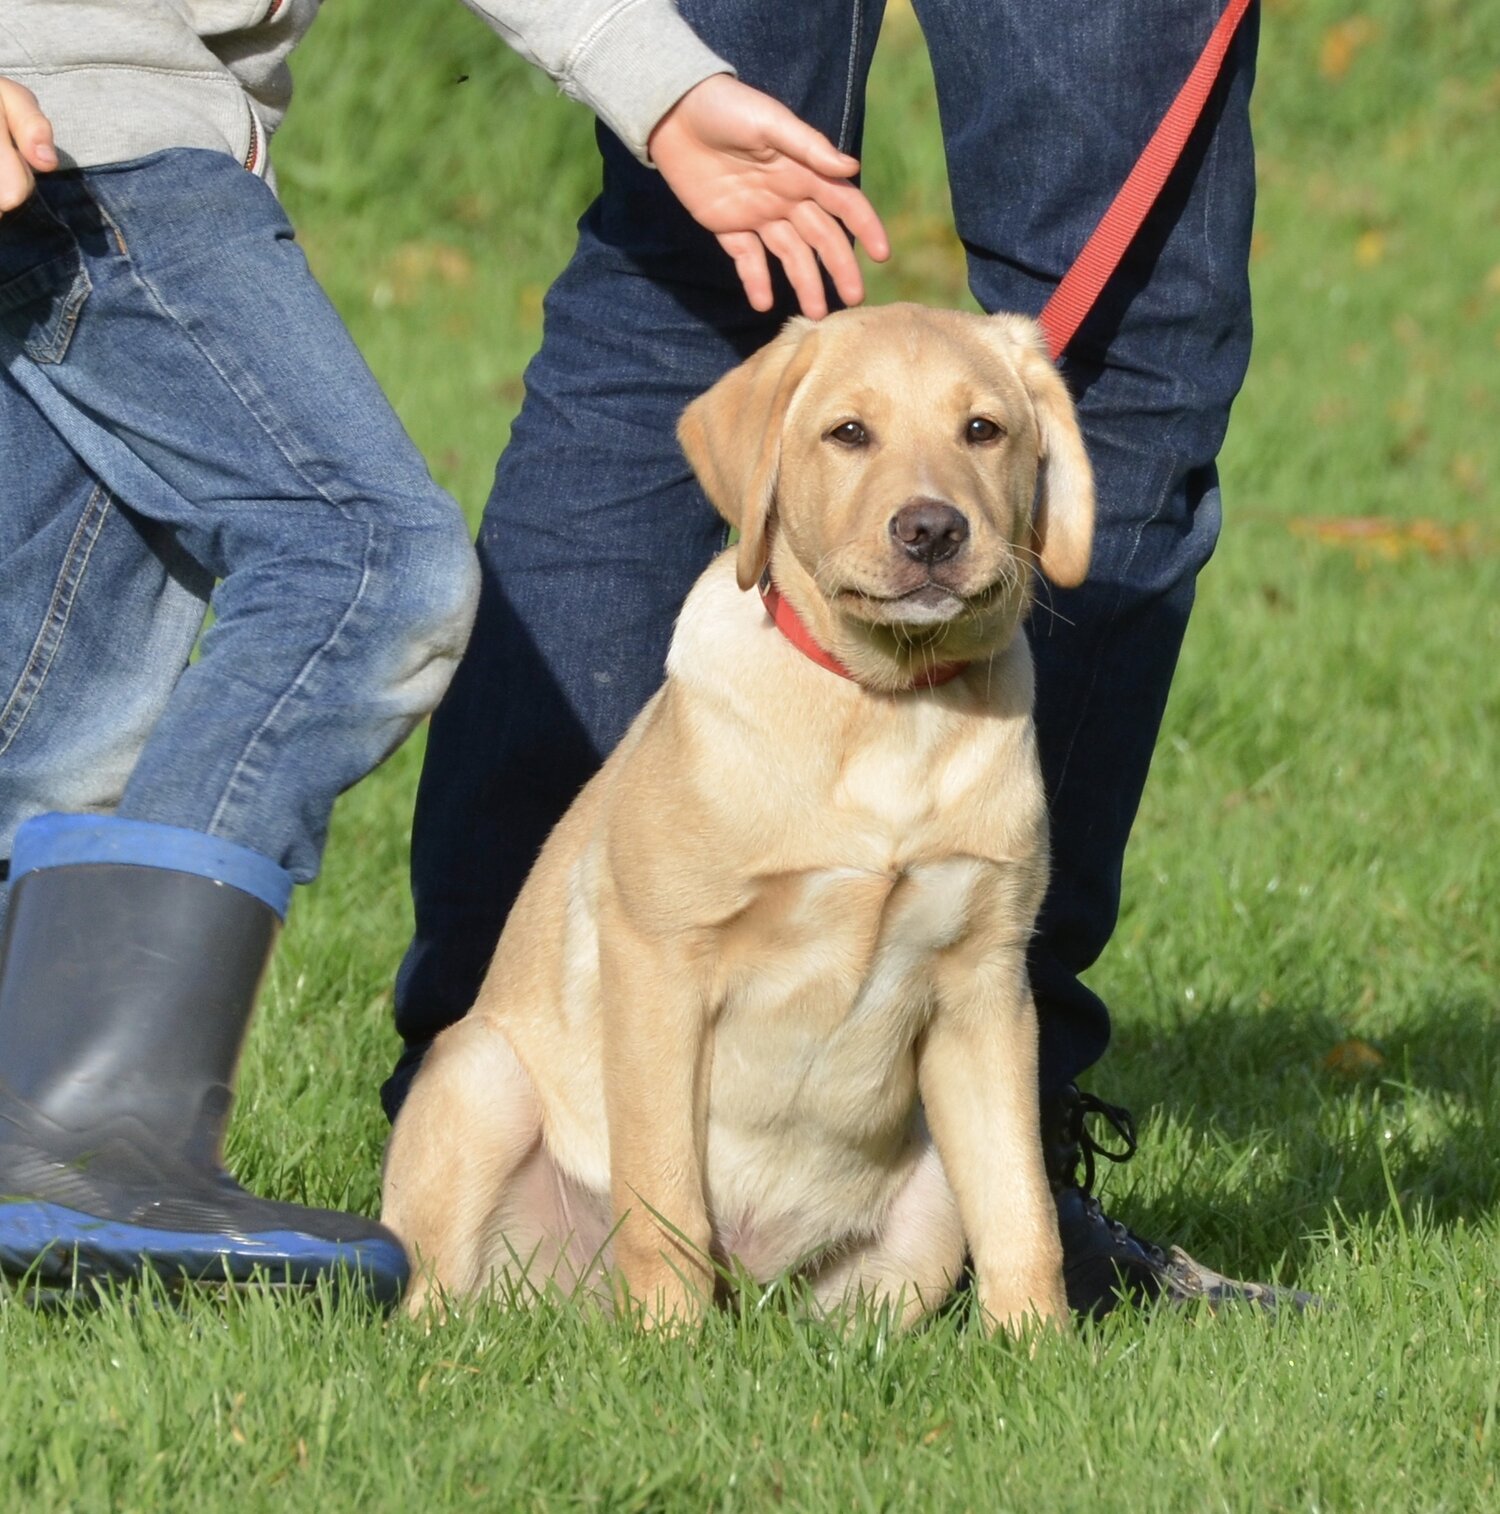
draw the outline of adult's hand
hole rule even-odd
[[[770,310],[773,299],[767,252],[781,261],[804,314],[819,320],[829,308],[817,263],[826,268],[843,302],[853,306],[865,297],[862,276],[848,236],[852,235],[876,262],[889,257],[889,243],[880,219],[862,192],[849,181],[860,165],[777,101],[723,73],[706,78],[681,98],[654,128],[648,144],[653,162],[693,219],[713,233],[733,262],[752,308]]]
[[[23,86],[9,79],[0,78],[0,215],[17,208],[29,198],[34,188],[33,170],[45,172],[56,168],[59,161],[53,141],[51,124],[42,112],[34,95]]]

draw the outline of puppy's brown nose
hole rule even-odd
[[[942,562],[956,555],[969,536],[969,524],[966,517],[952,505],[937,500],[918,498],[903,507],[890,519],[889,528],[892,537],[912,560],[932,564]]]

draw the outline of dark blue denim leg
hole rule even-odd
[[[1215,460],[1248,359],[1251,326],[1247,266],[1255,181],[1248,112],[1258,16],[1252,11],[1189,152],[1066,360],[1097,478],[1099,511],[1093,568],[1085,587],[1046,594],[1030,628],[1037,661],[1037,720],[1052,809],[1053,880],[1032,957],[1032,975],[1041,1017],[1043,1093],[1051,1093],[1097,1060],[1109,1040],[1109,1014],[1079,976],[1098,958],[1117,921],[1123,853],[1140,798],[1199,573],[1214,548],[1221,517]],[[1103,7],[1072,0],[1041,6],[1010,0],[916,0],[936,72],[957,225],[968,252],[971,287],[984,308],[1038,312],[1113,196],[1198,56],[1222,8],[1220,0],[1129,0]]]
[[[724,539],[724,527],[702,497],[675,442],[675,421],[690,400],[769,338],[793,308],[787,298],[767,317],[749,311],[726,256],[680,209],[662,181],[603,134],[604,192],[583,219],[575,257],[547,296],[543,345],[526,373],[526,398],[500,466],[478,539],[483,578],[479,616],[468,653],[432,725],[412,836],[416,934],[397,981],[397,1024],[410,1047],[419,1049],[471,1006],[504,919],[547,833],[659,684],[674,618],[689,587]],[[688,0],[681,9],[709,44],[736,64],[745,80],[776,95],[834,139],[856,144],[880,5],[839,0],[775,7],[738,0]],[[403,1094],[412,1059],[385,1090],[388,1110]]]

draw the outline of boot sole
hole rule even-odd
[[[264,1232],[240,1236],[174,1231],[103,1219],[47,1202],[33,1201],[0,1205],[0,1274],[25,1289],[52,1294],[83,1294],[85,1284],[129,1282],[150,1273],[168,1285],[255,1286],[298,1292],[309,1290],[325,1280],[350,1288],[386,1309],[400,1301],[409,1275],[405,1254],[395,1241],[336,1242],[292,1230]]]

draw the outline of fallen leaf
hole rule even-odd
[[[488,204],[483,197],[477,194],[466,194],[456,198],[452,205],[453,217],[467,225],[475,226],[484,224],[489,218],[490,213]]]
[[[385,261],[382,275],[372,288],[372,302],[379,308],[409,305],[434,284],[463,288],[471,281],[475,271],[473,259],[461,249],[444,243],[417,241],[399,245]]]
[[[523,325],[529,327],[540,327],[543,311],[544,287],[537,283],[528,283],[521,287],[517,296],[517,315]]]
[[[1358,53],[1366,47],[1378,34],[1378,27],[1369,17],[1353,16],[1330,27],[1323,33],[1319,54],[1319,72],[1327,80],[1336,82],[1344,78]]]
[[[1449,476],[1458,488],[1476,499],[1482,497],[1484,491],[1482,470],[1477,460],[1472,455],[1460,453],[1454,456],[1449,465]]]
[[[1394,563],[1418,552],[1432,558],[1472,557],[1483,548],[1477,526],[1472,522],[1451,526],[1429,519],[1401,520],[1373,516],[1323,519],[1295,519],[1288,522],[1288,529],[1293,534],[1325,545],[1349,549],[1366,562],[1376,558]]]
[[[1328,1071],[1342,1077],[1353,1078],[1368,1076],[1378,1071],[1386,1065],[1386,1058],[1376,1047],[1359,1038],[1350,1038],[1336,1044],[1323,1059],[1323,1067]]]
[[[1386,247],[1386,238],[1380,230],[1368,229],[1359,236],[1355,245],[1354,254],[1357,265],[1361,267],[1373,267],[1383,260]]]
[[[467,284],[474,274],[473,259],[462,250],[445,243],[429,242],[410,242],[396,248],[389,261],[390,269],[397,278],[420,282],[438,281],[446,284],[458,286]]]

